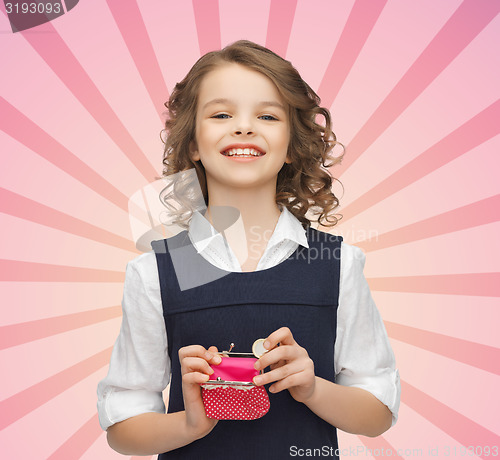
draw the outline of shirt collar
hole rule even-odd
[[[284,240],[290,240],[295,242],[304,247],[309,248],[305,230],[300,222],[286,207],[282,207],[282,211],[274,231],[268,243],[269,247],[279,244]],[[221,240],[223,237],[199,211],[195,211],[191,219],[188,232],[190,239],[198,253],[203,252],[208,246],[212,246],[216,244],[217,240]]]

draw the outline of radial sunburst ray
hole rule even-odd
[[[120,330],[122,293],[126,262],[141,253],[129,221],[130,198],[143,190],[161,176],[163,151],[160,135],[165,115],[165,101],[199,56],[242,38],[256,41],[291,61],[331,111],[336,138],[348,147],[345,159],[330,172],[341,179],[346,191],[341,200],[343,220],[331,232],[344,234],[344,242],[357,245],[367,253],[365,273],[394,349],[402,383],[400,417],[396,426],[376,439],[339,432],[340,448],[373,459],[390,450],[395,458],[462,456],[490,459],[485,448],[500,444],[498,383],[500,378],[498,337],[500,282],[498,229],[500,202],[497,153],[500,130],[500,61],[497,50],[500,39],[500,3],[492,0],[467,0],[400,2],[393,0],[253,0],[194,0],[190,2],[129,0],[79,3],[56,20],[13,34],[3,4],[0,8],[0,38],[2,42],[1,123],[0,214],[3,242],[0,258],[1,317],[0,322],[0,362],[5,374],[0,405],[0,458],[105,459],[124,458],[109,448],[105,433],[99,428],[96,407],[96,384],[106,375],[112,347]]]

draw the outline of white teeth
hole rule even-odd
[[[247,148],[243,149],[239,148],[235,148],[227,150],[222,153],[227,156],[261,156],[264,154],[252,148]]]

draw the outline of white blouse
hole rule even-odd
[[[113,349],[107,376],[97,385],[97,406],[100,425],[104,431],[113,424],[139,414],[150,412],[166,413],[162,393],[169,383],[171,371],[155,252],[151,251],[140,255],[127,263],[122,303],[123,316],[120,332]],[[392,411],[392,425],[396,424],[400,402],[400,382],[399,373],[395,366],[395,358],[380,314],[373,300],[363,272],[366,257],[360,248],[342,242],[339,295],[334,363],[337,384],[358,387],[369,391]],[[215,266],[224,270],[241,272],[241,266],[225,239],[202,214],[196,211],[191,220],[188,234],[198,253]],[[284,207],[276,226],[256,270],[267,269],[277,265],[292,255],[299,245],[309,247],[304,229],[298,219]]]

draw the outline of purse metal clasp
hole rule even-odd
[[[227,385],[250,386],[256,386],[255,383],[251,382],[235,381],[231,381],[223,380],[219,377],[218,376],[216,380],[209,380],[205,382],[204,383],[204,384]]]
[[[219,355],[226,357],[232,356],[237,357],[241,357],[256,356],[252,353],[232,352],[230,351],[234,348],[235,344],[231,342],[230,346],[229,351],[226,351],[218,352]]]
[[[209,380],[205,382],[205,384],[226,385],[251,386],[256,386],[252,381],[248,382],[244,381],[234,381],[224,380],[220,378],[222,377],[218,377],[214,380]],[[256,357],[254,353],[250,353],[234,352],[230,351],[234,348],[235,344],[231,343],[228,351],[217,352],[222,357],[241,357],[246,358],[250,357],[254,358]],[[262,369],[259,374],[263,373]]]

